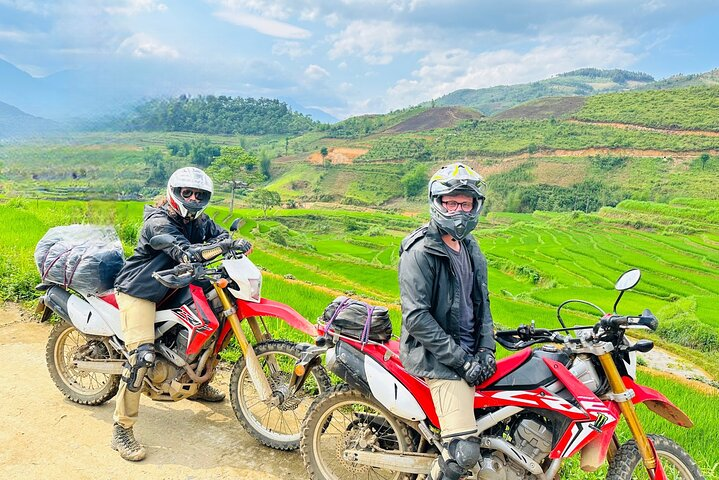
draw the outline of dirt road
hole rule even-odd
[[[0,310],[0,479],[121,479],[140,478],[184,480],[265,479],[307,479],[299,453],[277,451],[260,446],[239,426],[228,400],[218,405],[184,401],[176,403],[153,402],[147,398],[142,399],[140,420],[135,428],[138,439],[148,447],[148,457],[141,463],[124,462],[109,446],[114,401],[98,407],[80,406],[64,399],[51,380],[45,364],[45,344],[51,327],[21,317],[17,308],[6,304]],[[216,386],[226,389],[227,381],[217,380]]]

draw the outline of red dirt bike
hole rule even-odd
[[[295,365],[304,350],[293,342],[274,340],[263,317],[274,317],[313,337],[317,335],[316,328],[291,307],[260,297],[261,273],[249,258],[231,249],[210,262],[181,264],[172,269],[154,273],[154,279],[175,290],[173,294],[157,307],[155,323],[155,342],[156,360],[144,379],[147,394],[153,399],[176,401],[188,398],[197,392],[200,385],[213,377],[220,359],[219,354],[235,335],[244,355],[233,367],[229,385],[231,405],[241,425],[258,441],[273,448],[287,450],[299,448],[301,422],[313,399],[332,385],[323,368],[315,368],[301,388],[289,389],[288,383]],[[100,405],[116,395],[124,365],[130,355],[124,344],[118,307],[113,294],[101,297],[82,295],[55,284],[41,284],[38,288],[44,291],[38,306],[44,322],[54,313],[62,319],[52,330],[46,349],[47,367],[56,386],[71,401],[86,405]],[[172,236],[160,235],[150,240],[154,249],[168,246],[174,241]],[[257,343],[253,346],[248,341],[242,326],[245,321]],[[210,286],[205,289],[193,283],[203,281]],[[230,230],[237,230],[237,221]]]
[[[670,478],[703,479],[695,462],[678,444],[662,436],[646,435],[633,407],[639,402],[671,422],[689,428],[693,422],[660,392],[635,383],[636,353],[649,351],[654,343],[644,339],[632,344],[624,337],[627,329],[640,328],[656,329],[659,321],[647,310],[640,316],[618,316],[615,309],[624,292],[639,283],[640,270],[629,270],[615,284],[620,293],[611,315],[584,300],[570,300],[559,306],[557,314],[563,328],[552,330],[521,326],[515,330],[497,332],[498,342],[507,348],[521,351],[497,362],[497,372],[476,389],[474,405],[482,456],[467,478],[500,480],[555,479],[564,459],[580,454],[582,470],[593,471],[609,460],[607,479],[649,478],[658,480]],[[324,334],[317,347],[309,348],[297,366],[296,377],[315,364],[320,351],[327,350],[327,367],[348,383],[317,397],[303,423],[301,451],[310,478],[328,480],[352,478],[412,478],[429,474],[431,464],[441,454],[448,460],[448,454],[440,441],[438,421],[427,383],[407,373],[399,362],[397,341],[385,343],[364,342],[320,328]],[[566,328],[561,317],[561,308],[572,301],[590,305],[603,314],[595,326]],[[634,439],[620,446],[615,430],[623,415]],[[526,347],[540,343],[547,344],[535,350]],[[575,331],[578,337],[558,333]]]

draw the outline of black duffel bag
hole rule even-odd
[[[379,306],[373,306],[366,303],[343,296],[335,298],[325,309],[322,318],[328,331],[333,330],[339,334],[360,340],[365,343],[369,340],[380,342],[385,342],[391,339],[392,333],[392,326],[387,308]]]

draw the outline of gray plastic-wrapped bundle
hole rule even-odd
[[[73,225],[53,227],[46,233],[36,246],[34,259],[44,283],[55,283],[83,294],[101,295],[113,289],[115,278],[124,264],[124,257],[122,245],[113,227],[77,224]]]

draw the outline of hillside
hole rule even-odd
[[[671,76],[667,78],[638,88],[639,89],[656,89],[681,88],[695,86],[714,86],[719,85],[719,69],[715,69],[708,72],[686,75],[680,74]]]
[[[510,108],[516,105],[538,98],[560,96],[586,96],[606,92],[623,91],[653,84],[654,79],[647,74],[616,70],[581,69],[555,76],[541,81],[523,84],[499,86],[479,89],[465,89],[456,91],[434,100],[435,105],[444,106],[464,106],[476,109],[487,115],[492,115]]]
[[[438,107],[423,111],[383,131],[383,133],[387,134],[411,132],[416,131],[416,132],[444,128],[453,127],[466,120],[479,119],[483,117],[481,113],[467,108],[451,107]]]
[[[16,141],[31,136],[44,135],[59,131],[59,125],[52,121],[30,115],[15,107],[4,102],[0,102],[0,141]]]
[[[135,131],[177,131],[216,134],[236,134],[253,135],[288,134],[297,135],[316,128],[318,124],[308,116],[295,112],[285,103],[278,100],[262,98],[260,99],[209,95],[193,97],[182,95],[174,98],[163,98],[150,100],[135,107],[131,113],[112,122],[111,126],[122,130]]]
[[[529,101],[493,115],[491,120],[541,120],[553,118],[559,119],[568,117],[574,114],[583,106],[586,101],[587,97],[573,96],[568,97],[547,97]]]
[[[574,115],[576,119],[604,122],[613,122],[672,129],[719,131],[719,84],[712,86],[698,86],[680,89],[652,90],[603,95],[587,98],[583,106]]]

